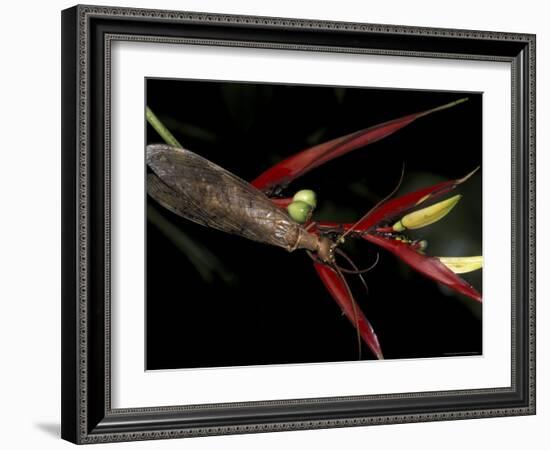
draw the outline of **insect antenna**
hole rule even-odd
[[[397,191],[400,187],[403,180],[405,167],[405,163],[403,161],[400,177],[398,182],[394,189],[386,196],[378,202],[364,215],[349,228],[340,236],[336,242],[336,246],[340,244],[344,241],[345,236],[346,236],[355,229],[358,224],[363,221],[370,216],[374,210],[375,210],[382,204],[391,198]]]
[[[360,271],[355,264],[347,254],[340,249],[336,249],[336,252],[345,259],[348,264],[354,269],[353,271],[347,270],[339,266],[339,269],[345,273],[358,274],[367,294],[369,291],[368,286],[365,279],[362,274],[373,269],[378,263],[379,259],[379,253],[377,253],[375,262],[371,266],[364,270]]]
[[[368,267],[364,269],[359,269],[353,262],[346,253],[337,247],[334,251],[339,255],[343,257],[347,261],[349,265],[353,267],[353,270],[347,269],[339,266],[340,270],[345,273],[362,275],[362,274],[366,273],[375,268],[379,261],[379,254],[377,251],[375,261]]]
[[[360,270],[350,257],[342,250],[338,248],[335,248],[335,253],[344,258],[353,270],[343,268],[333,261],[333,265],[343,280],[351,299],[354,312],[356,330],[357,328],[359,347],[359,354],[358,359],[361,360],[361,341],[358,324],[357,313],[357,306],[354,298],[351,292],[351,290],[347,282],[343,277],[343,273],[357,274],[359,277],[364,287],[367,295],[369,291],[368,286],[364,277],[363,274],[373,269],[379,263],[379,254],[377,251],[375,262],[365,269]]]

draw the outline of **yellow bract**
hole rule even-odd
[[[453,272],[459,274],[471,272],[480,269],[483,265],[483,256],[471,256],[469,257],[439,257],[438,259]]]
[[[438,221],[448,214],[461,198],[461,195],[457,195],[445,200],[430,206],[410,213],[406,215],[392,226],[393,230],[399,232],[408,229],[416,229],[424,227]]]

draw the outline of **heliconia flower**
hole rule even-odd
[[[448,181],[407,194],[380,204],[355,224],[341,224],[325,222],[320,222],[315,225],[321,229],[339,229],[360,237],[385,249],[395,255],[421,274],[442,284],[477,301],[481,302],[482,298],[480,293],[468,283],[455,274],[469,272],[482,267],[482,257],[457,258],[445,257],[432,257],[425,254],[427,243],[423,241],[410,240],[402,233],[408,229],[415,229],[427,226],[440,220],[448,214],[460,200],[461,196],[457,195],[424,208],[412,211],[415,207],[446,193],[465,181],[474,173],[460,179]]]
[[[482,296],[465,281],[455,274],[478,269],[482,267],[482,259],[430,257],[424,254],[427,247],[426,240],[411,241],[397,233],[410,229],[418,229],[434,223],[450,213],[462,196],[457,195],[427,207],[410,212],[415,208],[450,192],[473,175],[478,169],[460,179],[448,181],[395,198],[382,203],[373,209],[356,224],[320,223],[309,222],[306,228],[315,233],[321,231],[324,226],[345,232],[353,228],[353,232],[393,253],[420,273],[480,302]],[[307,172],[351,151],[375,142],[388,136],[423,116],[455,106],[467,100],[463,99],[421,113],[417,113],[367,128],[299,152],[271,167],[250,183],[267,193],[277,193],[279,189]],[[382,351],[377,337],[364,315],[356,306],[342,274],[323,264],[316,262],[315,267],[318,274],[333,298],[359,332],[360,336],[377,358],[382,359]],[[271,198],[274,204],[285,210],[296,200],[292,197],[287,198]],[[311,225],[317,225],[317,229]]]

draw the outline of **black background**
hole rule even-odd
[[[346,222],[356,220],[395,187],[405,162],[405,176],[398,195],[448,179],[462,177],[481,164],[481,94],[421,91],[149,79],[146,83],[148,105],[184,146],[249,181],[274,163],[309,146],[410,113],[428,109],[468,96],[468,102],[420,119],[386,139],[336,159],[293,182],[285,192],[289,195],[304,187],[316,190],[319,202],[314,218]],[[305,252],[292,253],[197,225],[168,212],[148,196],[147,250],[146,369],[156,369],[320,362],[356,360],[358,355],[356,331],[324,288]],[[378,267],[367,274],[368,296],[354,275],[348,278],[357,301],[376,330],[386,358],[410,358],[481,354],[481,305],[421,276],[381,248]],[[410,234],[411,237],[428,239],[430,256],[481,255],[481,170],[457,190],[465,196],[452,212],[441,221]],[[348,240],[343,248],[361,268],[370,265],[379,249],[368,242]],[[481,291],[481,271],[462,276]],[[147,125],[147,143],[163,142],[156,132]],[[365,347],[362,359],[373,358]]]

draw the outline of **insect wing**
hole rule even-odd
[[[149,145],[147,149],[147,162],[155,175],[148,175],[148,191],[151,196],[168,209],[181,216],[202,225],[245,237],[252,240],[282,247],[289,250],[293,247],[300,229],[284,212],[275,206],[264,194],[242,179],[202,157],[186,150],[164,145]]]

